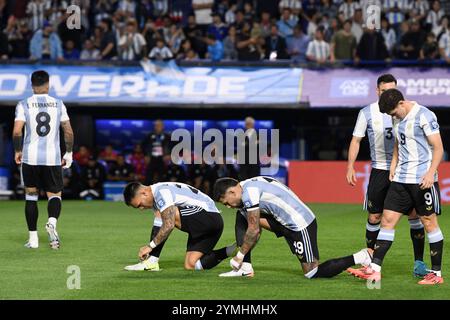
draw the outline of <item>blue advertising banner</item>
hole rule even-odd
[[[300,90],[302,69],[298,68],[221,67],[179,67],[173,62],[162,63],[144,62],[139,66],[108,67],[52,65],[3,65],[0,69],[0,102],[14,103],[31,95],[30,76],[33,71],[41,69],[46,70],[51,76],[51,86],[50,95],[60,98],[67,103],[106,105],[145,105],[178,104],[182,105],[197,104],[298,104],[300,97]]]

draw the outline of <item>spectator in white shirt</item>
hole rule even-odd
[[[438,1],[433,1],[432,4],[432,10],[428,12],[428,13],[426,21],[427,24],[431,25],[431,30],[439,26],[439,23],[441,19],[445,14],[444,12],[441,8],[440,2]]]
[[[330,60],[330,45],[323,40],[323,34],[324,32],[323,27],[319,27],[316,31],[314,40],[309,43],[306,54],[308,60],[319,63],[324,63]]]
[[[439,41],[439,49],[441,57],[444,60],[448,63],[450,63],[450,30],[447,28],[446,32],[442,34],[442,35]]]
[[[98,60],[100,57],[100,51],[96,48],[95,48],[92,40],[88,39],[86,40],[85,40],[83,49],[81,52],[80,59],[83,60]]]
[[[354,15],[356,10],[361,8],[358,2],[354,2],[353,0],[347,0],[342,4],[341,4],[338,10],[339,13],[343,13],[345,21],[346,20],[351,19]]]
[[[435,35],[438,42],[443,34],[446,32],[449,26],[449,17],[447,16],[443,16],[440,21],[440,23],[438,27],[434,28],[433,29],[432,31]]]
[[[212,23],[213,22],[212,15],[212,9],[214,4],[214,0],[192,0],[192,8],[193,8],[197,23],[201,28],[206,29],[208,25]]]
[[[287,8],[291,10],[292,14],[292,15],[297,16],[300,14],[302,8],[302,4],[300,0],[281,0],[279,4],[279,10],[281,15],[283,11],[283,9]]]
[[[131,61],[135,60],[139,60],[146,56],[146,41],[144,37],[140,33],[136,32],[137,27],[135,21],[129,21],[126,26],[126,31],[123,35],[122,34],[118,43],[120,48],[121,55],[121,59],[124,60]]]
[[[156,43],[156,45],[151,51],[149,55],[149,59],[154,60],[165,61],[173,58],[173,54],[168,47],[167,47],[162,39],[158,39]]]
[[[384,17],[381,20],[381,32],[383,36],[388,52],[391,54],[393,49],[394,49],[397,40],[395,31],[391,27],[388,20]]]
[[[414,15],[417,20],[421,21],[428,16],[427,15],[427,14],[429,10],[429,2],[425,0],[413,0],[409,3],[408,8],[408,10],[410,14],[411,15],[409,16]]]

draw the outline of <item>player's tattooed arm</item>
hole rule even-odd
[[[14,122],[13,135],[13,143],[15,152],[20,152],[22,151],[23,143],[23,137],[22,133],[25,122],[21,121],[16,121]]]
[[[73,131],[71,126],[70,121],[64,121],[60,123],[64,132],[64,137],[66,149],[66,152],[72,152],[74,143],[74,136]]]
[[[260,229],[260,212],[259,208],[247,212],[247,216],[248,226],[246,233],[244,236],[244,240],[243,244],[240,249],[241,253],[245,254],[252,249],[257,242],[261,234]]]
[[[177,211],[177,207],[172,205],[163,211],[161,212],[162,224],[162,225],[159,231],[153,239],[154,245],[158,245],[167,239],[173,229],[174,229],[175,225],[175,220]]]

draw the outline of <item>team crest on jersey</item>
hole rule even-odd
[[[162,199],[161,198],[158,202],[158,206],[161,207],[163,207],[165,205],[165,201]]]
[[[434,129],[438,129],[439,127],[438,123],[436,122],[438,121],[433,121],[431,124],[432,128]]]

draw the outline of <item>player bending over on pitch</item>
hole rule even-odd
[[[359,113],[348,152],[348,165],[346,178],[350,185],[355,186],[357,181],[354,166],[360,147],[361,141],[367,132],[370,147],[371,163],[372,168],[363,208],[368,211],[368,218],[366,226],[366,241],[367,247],[373,249],[380,229],[381,216],[383,211],[384,201],[391,182],[389,179],[389,172],[395,143],[395,139],[392,126],[392,117],[387,114],[380,113],[378,101],[361,109]],[[413,209],[408,218],[410,226],[410,234],[413,245],[414,255],[414,261],[413,274],[418,277],[424,277],[428,272],[427,268],[423,260],[425,240],[425,234],[424,227],[416,213]],[[390,74],[383,74],[377,80],[377,86],[376,91],[378,98],[385,90],[396,88],[397,82],[396,78]],[[357,275],[363,271],[364,267],[357,269],[349,268],[348,272]]]
[[[15,163],[20,165],[22,180],[25,187],[25,212],[29,233],[29,239],[25,247],[33,249],[38,248],[39,244],[37,231],[38,211],[37,203],[39,195],[39,190],[45,191],[48,199],[48,221],[45,227],[48,234],[51,249],[60,249],[60,241],[56,226],[61,210],[61,197],[63,186],[62,168],[69,168],[72,163],[73,133],[65,105],[61,100],[49,96],[49,75],[45,70],[34,71],[31,77],[33,95],[17,104],[13,134],[13,141],[15,152]],[[60,143],[60,125],[64,132],[64,136],[66,153],[61,158]],[[25,126],[25,136],[23,139],[22,132]]]
[[[208,196],[200,191],[186,184],[171,182],[163,182],[145,186],[138,182],[131,182],[124,188],[124,198],[126,205],[143,210],[153,208],[155,212],[155,219],[150,243],[139,250],[140,263],[125,267],[129,271],[159,271],[159,255],[166,240],[175,227],[189,234],[185,259],[184,268],[188,270],[195,270],[210,269],[214,267],[227,257],[232,256],[236,248],[236,244],[213,251],[223,231],[223,219],[213,200]]]
[[[437,217],[440,213],[440,196],[437,173],[438,166],[443,156],[443,147],[436,115],[425,107],[411,101],[405,100],[401,92],[396,89],[390,89],[382,94],[379,101],[380,111],[393,116],[393,126],[396,139],[390,170],[390,177],[391,183],[385,200],[381,223],[381,228],[376,241],[372,264],[359,276],[373,282],[381,281],[381,267],[383,260],[394,240],[396,226],[402,216],[409,213],[413,207],[418,214],[425,229],[429,240],[432,270],[418,283],[422,285],[432,285],[444,283],[441,272],[443,245],[443,235],[439,227]]]
[[[332,277],[340,273],[349,267],[356,264],[369,265],[371,261],[371,253],[372,249],[366,248],[352,255],[327,261],[319,265],[319,253],[317,243],[317,222],[314,214],[288,187],[273,178],[260,176],[240,182],[231,178],[222,178],[217,180],[214,186],[214,199],[232,208],[242,208],[246,210],[238,210],[235,229],[236,233],[236,241],[241,250],[231,259],[230,264],[233,270],[219,276],[226,277],[246,276],[252,277],[254,273],[249,257],[249,253],[258,241],[262,227],[275,233],[277,237],[284,237],[293,253],[300,261],[305,277],[309,278]]]

